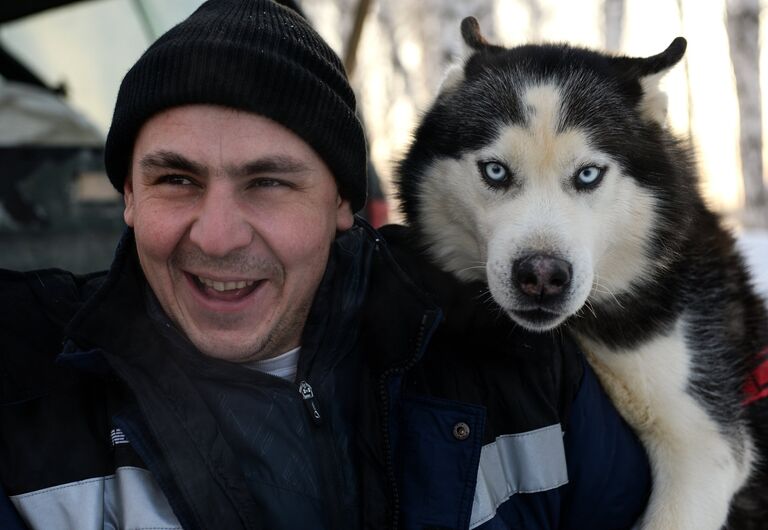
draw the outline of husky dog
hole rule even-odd
[[[755,293],[733,239],[705,204],[698,189],[695,165],[686,143],[674,137],[666,127],[666,98],[658,89],[659,78],[683,57],[687,41],[677,37],[663,53],[645,58],[614,56],[565,45],[531,45],[509,48],[489,44],[481,34],[476,19],[462,21],[462,35],[471,52],[465,62],[449,71],[434,104],[425,115],[398,170],[397,185],[405,217],[434,261],[463,281],[486,281],[494,301],[519,325],[539,333],[565,327],[577,338],[619,411],[637,431],[648,451],[653,473],[653,492],[639,528],[673,530],[768,527],[768,399],[744,390],[766,354],[768,324],[763,303]]]

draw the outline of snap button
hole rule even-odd
[[[467,423],[463,422],[458,422],[453,428],[453,436],[458,440],[465,440],[469,437],[470,433],[470,429]]]

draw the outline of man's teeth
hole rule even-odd
[[[221,292],[240,289],[253,285],[256,281],[230,281],[226,282],[216,281],[201,277],[197,277],[202,284],[215,290]]]

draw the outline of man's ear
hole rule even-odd
[[[348,230],[354,225],[354,216],[351,207],[350,202],[339,195],[337,196],[336,227],[339,232]]]
[[[129,227],[133,227],[134,225],[135,203],[131,175],[127,175],[125,181],[123,190],[124,204],[125,204],[123,217],[125,222]]]

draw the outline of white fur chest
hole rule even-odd
[[[750,441],[743,458],[738,459],[735,450],[703,407],[689,392],[690,369],[692,356],[685,340],[685,321],[681,318],[670,333],[646,342],[637,348],[629,350],[610,350],[600,343],[582,337],[578,337],[589,361],[616,407],[637,432],[648,452],[654,475],[653,494],[642,525],[642,529],[719,529],[727,518],[728,502],[723,502],[742,486],[748,475],[754,459]]]

